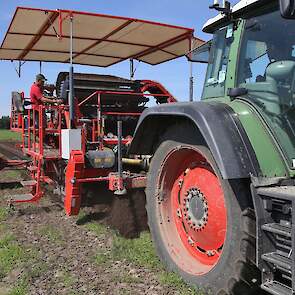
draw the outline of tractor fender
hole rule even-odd
[[[224,179],[248,178],[251,176],[260,176],[260,171],[259,164],[252,146],[242,125],[236,113],[227,104],[216,102],[182,102],[184,103],[162,104],[162,105],[146,109],[140,117],[133,139],[128,151],[129,155],[153,155],[155,149],[161,141],[161,136],[171,127],[185,122],[191,124],[196,131],[195,136],[200,136],[200,144],[205,142],[211,151],[214,157]]]

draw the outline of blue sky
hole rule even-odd
[[[14,0],[8,1],[0,1],[0,40],[2,41],[16,7],[21,6],[54,9],[62,8],[123,16],[156,21],[187,27],[194,28],[196,36],[205,40],[209,39],[210,35],[205,34],[201,31],[202,27],[206,20],[216,14],[214,11],[209,11],[208,6],[214,1],[204,0],[126,0],[122,1],[118,0],[86,0],[82,1],[72,0],[66,0],[62,1],[58,0],[44,1],[28,0],[24,1]],[[173,94],[180,100],[187,100],[189,95],[189,64],[185,58],[181,58],[156,66],[152,66],[142,63],[136,63],[137,69],[135,79],[151,79],[161,82]],[[0,116],[9,114],[11,91],[24,91],[28,96],[30,86],[34,80],[35,75],[39,72],[39,63],[29,62],[24,65],[22,69],[22,77],[18,78],[12,63],[7,61],[0,61],[0,70],[1,76],[0,85],[1,101]],[[129,77],[129,62],[124,62],[105,69],[97,67],[75,66],[75,72],[85,72],[105,74],[111,74],[125,77]],[[68,65],[43,63],[43,72],[47,77],[50,83],[54,83],[58,72],[68,70]],[[195,80],[195,101],[200,98],[205,69],[205,65],[194,64],[193,69]]]

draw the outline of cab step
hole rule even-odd
[[[27,169],[28,170],[31,172],[33,172],[37,171],[38,167],[36,166],[28,166]]]
[[[291,185],[287,186],[274,185],[267,187],[254,187],[252,184],[251,189],[255,208],[257,213],[256,224],[257,266],[261,272],[261,288],[270,294],[277,295],[295,295],[295,197],[295,186]]]
[[[36,180],[28,180],[26,181],[22,181],[20,182],[23,187],[29,187],[34,186],[38,183],[37,182]]]
[[[29,202],[33,200],[35,196],[32,194],[19,194],[17,195],[12,195],[10,200],[12,201],[10,202]]]
[[[292,288],[289,287],[276,281],[269,281],[271,282],[267,282],[261,285],[261,289],[262,289],[273,295],[293,295]]]
[[[272,253],[263,254],[262,257],[263,260],[273,264],[274,265],[280,269],[289,273],[292,274],[292,263],[291,259],[280,254],[276,252],[272,252]]]
[[[278,223],[268,223],[270,224],[265,224],[261,226],[262,230],[266,231],[279,235],[291,238],[291,227],[289,227],[282,225]]]

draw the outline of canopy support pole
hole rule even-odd
[[[18,76],[20,79],[21,77],[21,71],[22,63],[20,60],[18,66],[18,72],[17,70]]]
[[[194,99],[194,84],[193,69],[193,65],[192,61],[189,61],[190,70],[189,87],[189,100],[191,103]],[[190,46],[190,52],[193,45],[193,39],[191,39]]]
[[[10,61],[14,64],[13,65],[15,70],[19,78],[21,78],[21,71],[22,67],[25,63],[27,61],[23,61],[19,60],[18,62],[18,66],[16,67],[13,62],[13,60]]]
[[[130,62],[130,80],[134,80],[135,73],[134,66],[134,61],[131,57]]]
[[[194,92],[194,83],[193,70],[193,66],[191,61],[189,62],[190,64],[190,71],[189,86],[189,100],[191,103],[194,99],[193,100]]]
[[[39,66],[39,71],[41,75],[42,73],[42,61],[40,61]]]
[[[70,117],[69,128],[71,129],[73,125],[75,115],[74,110],[74,86],[73,75],[74,71],[73,64],[73,15],[71,15],[70,18],[70,62],[69,81],[69,108],[70,114],[69,119]]]

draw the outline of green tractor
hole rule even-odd
[[[257,294],[264,293],[278,295],[295,294],[295,216],[295,22],[295,4],[293,0],[242,0],[232,8],[226,0],[221,6],[216,0],[212,7],[221,13],[205,24],[203,31],[214,35],[212,40],[188,54],[191,61],[208,63],[207,72],[201,101],[170,104],[148,109],[141,117],[129,153],[137,155],[153,155],[149,171],[146,190],[149,225],[158,254],[167,268],[178,273],[189,283],[199,287],[209,294]]]

